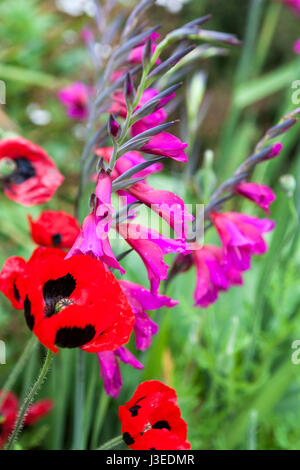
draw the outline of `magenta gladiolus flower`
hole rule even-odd
[[[231,266],[240,271],[246,270],[250,268],[252,254],[264,254],[267,250],[267,246],[262,236],[263,233],[271,231],[274,227],[274,222],[268,219],[261,219],[241,213],[233,212],[219,213],[215,212],[211,212],[210,216],[218,232],[224,249],[224,253],[228,260]]]
[[[260,184],[248,182],[243,182],[245,183],[241,183],[235,187],[235,192],[240,195],[252,201],[258,205],[264,210],[266,214],[270,213],[269,207],[272,202],[276,199],[275,193],[267,186]]]
[[[141,258],[144,263],[148,273],[152,293],[157,294],[161,280],[166,280],[169,266],[164,261],[164,255],[170,253],[182,253],[186,251],[186,243],[182,240],[174,240],[166,238],[159,233],[155,231],[137,224],[120,224],[117,228],[118,231],[126,241],[137,253]]]
[[[166,104],[176,96],[175,93],[171,93],[170,95],[166,97],[161,99],[157,104],[154,112],[136,122],[132,127],[131,131],[132,137],[146,130],[156,126],[162,123],[166,120],[167,116],[166,112],[163,108]],[[123,92],[116,92],[113,96],[113,102],[108,111],[109,113],[118,115],[125,119],[127,115],[127,110],[126,101]],[[154,88],[150,88],[145,90],[140,99],[139,104],[135,110],[136,111],[158,95],[159,91]]]
[[[67,112],[68,117],[75,120],[83,120],[87,117],[88,113],[88,106],[90,91],[88,87],[84,84],[80,82],[75,82],[75,83],[63,89],[58,93],[58,97],[61,102],[65,107]]]
[[[196,268],[197,277],[195,293],[194,291],[195,306],[199,306],[205,308],[217,300],[220,291],[225,291],[232,285],[242,285],[242,277],[240,271],[230,266],[226,257],[223,251],[220,247],[210,245],[206,245],[202,247],[198,247],[194,245],[193,256]]]
[[[153,42],[152,45],[152,55],[155,51],[157,46],[156,46],[155,42],[160,36],[158,33],[154,32],[149,36],[145,39],[143,41],[140,45],[132,49],[129,55],[128,60],[130,63],[134,64],[138,64],[142,63],[145,46],[149,38],[150,39],[151,38]],[[155,63],[160,65],[160,59],[158,58]]]
[[[170,95],[160,100],[160,101],[156,106],[156,108],[154,112],[138,121],[132,126],[131,133],[132,136],[135,136],[149,129],[159,125],[163,123],[167,119],[167,114],[163,107],[176,96],[175,93],[171,93]],[[158,90],[153,88],[149,88],[144,92],[142,96],[138,107],[136,108],[138,109],[153,99],[159,94]]]
[[[126,364],[128,364],[137,369],[143,369],[144,367],[131,353],[128,349],[123,346],[114,351],[108,351],[97,353],[98,358],[100,367],[100,376],[103,378],[106,394],[110,395],[114,398],[117,398],[121,390],[122,384],[122,379],[120,367],[119,360]]]
[[[65,258],[80,254],[88,254],[102,260],[107,266],[117,269],[124,275],[125,271],[118,262],[111,248],[108,236],[112,223],[112,217],[114,210],[111,204],[111,192],[112,182],[110,177],[105,172],[101,172],[98,177],[98,180],[96,188],[96,195],[95,206],[93,210],[84,220],[79,234],[74,244]]]
[[[172,228],[175,232],[178,238],[186,239],[188,227],[185,222],[193,220],[193,216],[188,212],[183,200],[173,193],[165,190],[157,190],[148,185],[147,183],[139,182],[128,189],[128,192],[138,200],[142,202],[149,207],[155,212],[159,214]]]
[[[298,39],[294,44],[293,49],[296,54],[300,54],[300,39]]]
[[[151,319],[146,312],[146,310],[156,310],[164,306],[171,307],[177,306],[178,302],[166,296],[157,294],[155,295],[149,291],[143,286],[136,284],[126,280],[121,280],[120,284],[131,306],[135,316],[135,320],[134,329],[136,341],[136,349],[144,351],[151,346],[152,336],[158,332],[158,325],[154,322]]]
[[[188,160],[187,156],[183,150],[189,145],[183,142],[175,136],[166,132],[162,132],[150,138],[148,142],[142,146],[140,150],[146,153],[168,157],[177,161],[182,162],[187,162]]]

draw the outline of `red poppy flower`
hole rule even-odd
[[[26,261],[22,258],[17,256],[12,256],[6,260],[4,264],[0,273],[0,289],[4,294],[11,302],[14,308],[22,310],[23,308],[23,300],[20,293],[20,283],[23,279],[26,265]]]
[[[125,295],[113,274],[105,269],[104,265],[99,261],[86,255],[79,255],[66,260],[62,258],[62,251],[54,248],[38,249],[27,264],[26,275],[23,281],[22,292],[24,299],[24,313],[27,324],[43,345],[56,353],[58,347],[67,348],[81,347],[88,352],[96,352],[116,349],[128,341],[133,328],[134,316]]]
[[[64,251],[56,248],[50,248],[38,247],[33,253],[28,263],[21,257],[13,256],[7,259],[3,265],[0,275],[0,289],[9,300],[14,308],[21,310],[24,308],[24,284],[27,273],[27,264],[33,264],[36,260],[39,265],[45,257],[45,260],[51,253],[61,257],[63,259],[66,255]]]
[[[25,206],[31,206],[47,202],[53,195],[57,189],[62,183],[64,178],[58,170],[55,164],[41,147],[21,137],[11,137],[0,140],[0,160],[4,159],[8,159],[15,167],[11,174],[2,178],[5,193],[7,197]]]
[[[15,394],[9,391],[6,394],[3,402],[0,409],[0,448],[2,448],[6,442],[9,436],[13,430],[17,418],[19,405],[19,401]],[[46,399],[38,401],[29,407],[24,422],[24,426],[31,426],[35,424],[40,419],[51,411],[54,405],[53,400]],[[0,389],[0,398],[2,392]]]
[[[181,417],[181,413],[177,403],[177,396],[174,390],[158,381],[147,381],[139,385],[131,400],[119,408],[119,417],[122,423],[122,427],[123,439],[128,446],[135,450],[175,450],[190,449],[190,443],[186,440],[187,436],[187,426],[185,422]]]
[[[42,212],[37,220],[33,221],[31,215],[28,215],[29,225],[30,223],[31,236],[36,243],[43,246],[53,246],[61,248],[71,248],[80,230],[77,220],[72,216],[62,211],[47,210]]]

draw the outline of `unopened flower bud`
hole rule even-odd
[[[113,139],[117,138],[120,132],[120,126],[115,117],[111,114],[109,118],[108,125],[108,131],[111,136]]]
[[[132,103],[131,102],[133,101],[134,93],[134,85],[131,73],[127,73],[126,76],[124,84],[124,94],[127,105]]]
[[[296,188],[296,181],[294,176],[290,174],[286,174],[286,175],[281,176],[279,180],[282,190],[286,193],[289,198],[292,198]]]
[[[147,41],[144,48],[143,55],[143,65],[144,67],[147,66],[151,58],[152,54],[152,38],[150,37]]]
[[[277,157],[280,153],[283,147],[282,143],[280,142],[276,142],[273,146],[271,150],[262,160],[266,160],[271,159]]]

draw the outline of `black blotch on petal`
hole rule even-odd
[[[142,407],[139,405],[135,405],[133,406],[130,408],[129,409],[130,414],[131,412],[131,417],[136,417],[138,414],[138,410]]]
[[[20,300],[20,294],[18,289],[17,288],[15,283],[13,283],[14,296],[17,301],[19,302]]]
[[[55,314],[59,313],[56,309],[56,305],[60,300],[68,298],[76,288],[76,281],[70,273],[62,277],[55,280],[50,280],[45,283],[43,287],[43,296],[46,304],[45,309],[45,317],[50,317]]]
[[[129,412],[130,412],[132,417],[136,417],[138,415],[138,411],[141,407],[141,405],[138,405],[138,403],[146,398],[146,396],[144,396],[142,397],[136,401],[135,405],[130,408],[129,407]]]
[[[127,432],[126,431],[123,435],[123,439],[126,444],[126,445],[130,446],[130,445],[134,444],[135,441],[134,440],[131,435]]]
[[[62,236],[58,233],[53,235],[52,236],[52,242],[54,246],[59,246],[62,241]]]
[[[82,346],[90,341],[94,338],[96,332],[94,327],[89,324],[83,328],[77,327],[67,327],[61,328],[57,331],[55,339],[55,345],[62,348],[73,348]]]
[[[9,183],[16,184],[16,185],[21,184],[30,178],[35,176],[36,174],[35,168],[29,159],[25,157],[19,157],[14,159],[14,163],[15,162],[17,167],[15,172],[11,175],[8,178]]]
[[[152,428],[157,429],[166,429],[170,431],[171,431],[171,428],[168,422],[163,420],[156,422],[153,426],[152,424]]]
[[[28,297],[27,295],[24,301],[24,314],[26,322],[30,330],[33,330],[34,324],[34,318],[31,314],[31,303]]]

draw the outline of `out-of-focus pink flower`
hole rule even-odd
[[[126,280],[121,280],[120,284],[131,306],[135,316],[135,320],[134,329],[136,341],[136,349],[144,351],[151,346],[152,336],[158,332],[158,325],[154,322],[151,319],[146,312],[146,310],[156,310],[164,306],[170,308],[176,306],[178,302],[166,296],[157,294],[155,295],[148,290],[143,286],[131,282]]]
[[[83,120],[87,117],[88,113],[88,106],[90,91],[88,87],[83,83],[79,82],[75,82],[75,83],[59,91],[58,96],[59,99],[66,109],[68,117],[75,120]]]
[[[166,112],[163,108],[166,104],[176,96],[175,93],[171,93],[170,95],[166,97],[161,99],[157,104],[154,111],[149,115],[136,122],[132,127],[131,131],[132,137],[146,130],[156,126],[162,123],[166,120],[167,116]],[[113,96],[113,102],[107,112],[118,115],[125,119],[127,115],[127,110],[125,98],[123,92],[116,92]],[[141,97],[139,104],[135,110],[137,110],[146,104],[151,100],[155,98],[159,93],[158,89],[153,88],[149,88],[144,91]]]
[[[137,224],[121,224],[117,226],[117,230],[126,241],[137,253],[141,258],[144,263],[148,273],[152,293],[157,294],[161,280],[166,280],[169,266],[164,261],[164,255],[170,253],[182,253],[186,251],[186,243],[182,240],[174,240],[166,238],[159,233],[155,231]]]
[[[120,367],[119,360],[126,364],[128,364],[137,369],[143,369],[144,367],[130,352],[128,349],[123,346],[114,351],[108,351],[97,353],[98,358],[100,367],[100,374],[103,379],[105,388],[106,394],[110,395],[114,398],[117,398],[121,390],[122,384],[122,379]]]
[[[264,210],[266,214],[270,213],[269,207],[272,202],[276,199],[275,193],[267,186],[260,184],[248,182],[243,182],[245,183],[241,183],[235,187],[235,192],[240,195],[252,201],[258,205]]]
[[[141,151],[151,154],[156,155],[168,157],[177,161],[182,162],[187,162],[188,160],[187,156],[183,150],[189,145],[183,142],[175,136],[166,132],[162,132],[158,134],[151,137],[149,141],[140,148]]]
[[[204,247],[194,246],[193,252],[192,252],[196,268],[197,277],[196,282],[196,288],[194,293],[195,305],[205,308],[217,300],[220,291],[225,291],[232,285],[242,285],[242,277],[241,272],[230,266],[223,251],[220,247],[209,245],[202,246]]]
[[[261,234],[271,231],[275,226],[274,222],[266,218],[261,219],[241,213],[233,212],[219,213],[211,211],[210,215],[219,235],[224,249],[224,253],[228,260],[231,266],[240,271],[246,270],[250,268],[252,254],[264,254],[267,250],[267,245]]]
[[[145,39],[143,41],[140,45],[136,47],[131,50],[128,59],[128,61],[133,64],[138,64],[142,63],[144,51],[147,41],[151,38],[153,42],[152,43],[152,55],[155,51],[157,46],[156,46],[155,42],[160,36],[158,33],[154,32],[149,36]],[[162,61],[158,58],[155,63],[159,65]]]
[[[131,133],[132,136],[135,136],[149,129],[159,125],[163,123],[167,119],[167,114],[163,107],[176,96],[175,93],[171,93],[170,95],[160,100],[157,104],[154,112],[138,121],[132,126]],[[138,109],[143,106],[156,97],[160,93],[154,88],[148,88],[143,94],[141,98],[139,106],[136,108]]]
[[[172,228],[175,232],[178,238],[186,239],[188,227],[185,222],[193,220],[193,216],[188,212],[183,200],[173,193],[165,190],[157,190],[148,185],[146,182],[139,182],[127,189],[129,193],[138,200],[142,202],[162,217]]]
[[[67,255],[66,258],[76,255],[85,254],[101,259],[107,266],[117,269],[124,275],[125,271],[118,262],[111,248],[108,236],[112,223],[112,217],[114,210],[111,204],[111,192],[112,182],[110,177],[104,172],[99,173],[96,189],[96,197],[95,206],[93,210],[84,220],[78,236],[74,244]]]
[[[278,0],[290,7],[294,12],[295,13],[300,14],[300,0]]]
[[[300,54],[300,37],[294,44],[293,49],[296,54]]]
[[[268,160],[277,157],[280,153],[283,147],[282,143],[280,142],[276,142],[273,146],[271,150],[263,159],[264,160]]]

